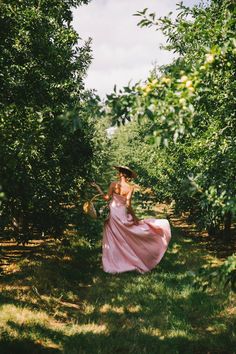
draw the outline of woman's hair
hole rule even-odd
[[[126,178],[132,178],[132,172],[126,169],[120,168],[119,167],[119,172],[123,174]]]

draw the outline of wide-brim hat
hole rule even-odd
[[[131,173],[131,177],[134,178],[138,177],[137,176],[137,173],[133,170],[127,166],[126,166],[120,165],[122,166],[113,166],[114,168],[120,171],[121,170],[125,170],[130,173]]]

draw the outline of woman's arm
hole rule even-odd
[[[113,191],[113,183],[110,184],[107,194],[105,194],[102,190],[99,185],[94,182],[90,184],[94,187],[95,187],[100,194],[103,198],[103,199],[108,201],[112,195]]]
[[[132,215],[134,223],[137,225],[138,225],[139,221],[139,219],[137,218],[131,205],[132,196],[133,194],[134,189],[133,187],[129,193],[128,193],[126,201],[126,205],[128,212]]]

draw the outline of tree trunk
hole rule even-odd
[[[225,213],[224,218],[224,235],[227,237],[231,236],[230,235],[232,220],[232,213],[233,212],[229,211]]]

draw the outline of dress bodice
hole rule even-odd
[[[112,204],[125,205],[126,203],[126,196],[123,196],[116,193],[113,193],[111,202],[115,202]]]

